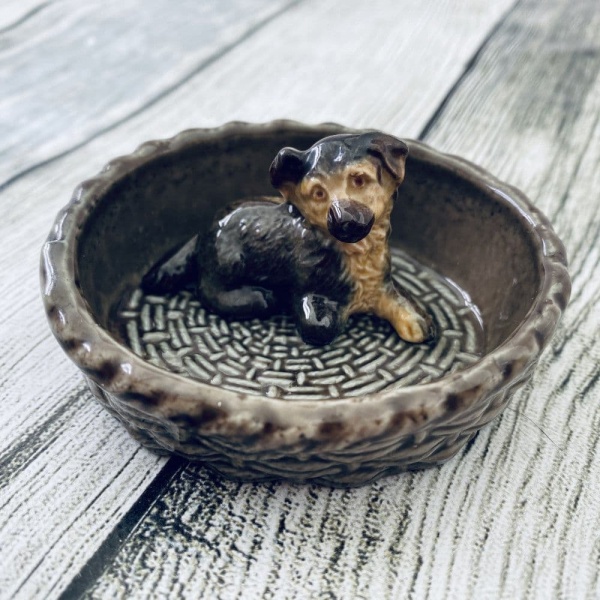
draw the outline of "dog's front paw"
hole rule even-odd
[[[436,329],[432,319],[427,315],[422,315],[414,312],[414,314],[401,318],[397,322],[393,324],[397,332],[401,338],[408,342],[415,343],[432,342],[436,337]]]
[[[437,336],[437,331],[431,315],[417,302],[413,299],[410,293],[400,287],[394,286],[386,291],[387,293],[382,294],[375,309],[377,315],[389,321],[401,338],[407,342],[414,343],[433,342]]]
[[[316,294],[307,294],[295,301],[294,308],[298,330],[300,335],[305,342],[310,344],[319,346],[331,343],[341,330],[342,325],[340,317],[339,308],[337,303],[323,296]]]

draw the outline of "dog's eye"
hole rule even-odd
[[[321,201],[326,199],[327,195],[327,194],[323,187],[317,186],[312,190],[311,194],[314,199],[319,200]]]
[[[366,181],[364,176],[362,175],[353,175],[352,174],[351,179],[353,186],[357,188],[361,188],[365,185]]]

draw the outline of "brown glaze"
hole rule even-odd
[[[347,130],[335,125],[309,126],[283,121],[263,125],[231,124],[218,129],[186,131],[170,140],[148,143],[129,156],[114,161],[104,172],[78,187],[71,203],[59,215],[42,253],[43,297],[51,328],[70,358],[85,373],[95,396],[141,443],[160,453],[170,452],[201,461],[228,476],[249,480],[280,478],[344,486],[364,484],[381,476],[436,464],[453,456],[483,426],[504,410],[513,390],[526,381],[555,328],[571,291],[564,248],[545,217],[519,192],[466,161],[439,153],[418,142],[409,142],[410,158],[399,204],[391,215],[392,241],[467,290],[483,317],[485,355],[472,365],[428,384],[386,389],[363,397],[291,402],[261,394],[235,392],[165,371],[140,358],[119,342],[110,317],[126,291],[138,285],[142,274],[169,249],[190,239],[210,219],[216,205],[225,205],[229,199],[269,193],[269,183],[264,174],[273,155],[284,145],[308,147],[322,137]],[[127,224],[138,223],[135,233]]]

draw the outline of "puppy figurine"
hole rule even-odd
[[[278,153],[270,168],[271,181],[283,198],[254,198],[234,204],[217,216],[207,234],[195,238],[168,259],[154,267],[143,280],[142,287],[146,292],[165,293],[191,283],[204,304],[217,313],[237,318],[264,317],[286,309],[292,311],[299,333],[305,342],[316,345],[329,344],[344,327],[350,315],[357,313],[372,313],[389,321],[402,339],[416,343],[426,341],[434,336],[431,318],[412,299],[408,293],[397,288],[391,277],[391,257],[389,248],[390,218],[396,191],[404,178],[408,147],[401,141],[381,132],[342,134],[324,138],[305,151],[285,147]]]

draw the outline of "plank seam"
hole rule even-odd
[[[59,534],[51,545],[48,550],[51,551],[60,541],[66,532],[70,529],[80,516],[89,510],[89,509],[97,500],[110,486],[112,481],[104,486],[91,500],[83,509],[79,515],[68,525],[64,531]],[[15,598],[21,590],[40,566],[47,555],[45,553],[30,570],[28,574],[23,579],[14,593]],[[115,479],[118,478],[125,469],[128,464],[124,464],[115,475]],[[132,458],[139,452],[141,448],[138,448],[132,457]],[[51,587],[49,591],[53,591]]]
[[[30,166],[10,177],[0,184],[0,193],[4,192],[9,187],[24,177],[58,160],[63,158],[80,149],[96,139],[120,126],[129,120],[139,115],[176,91],[204,70],[228,54],[244,42],[252,37],[265,27],[290,10],[308,0],[292,0],[292,1],[254,25],[234,41],[224,46],[217,52],[204,59],[186,75],[160,92],[141,106],[109,125],[98,130],[87,138],[67,149]]]
[[[123,516],[104,540],[82,567],[79,573],[60,594],[59,600],[65,600],[83,597],[111,563],[131,534],[152,508],[164,489],[175,479],[189,462],[177,456],[169,459],[138,499]]]
[[[462,73],[449,90],[422,129],[417,138],[419,140],[425,140],[442,116],[447,106],[461,87],[467,78],[476,67],[482,56],[489,46],[497,34],[515,11],[516,11],[523,0],[517,0],[504,14],[497,22],[484,39],[479,47],[466,64]]]
[[[50,6],[51,2],[43,2],[43,3],[33,8],[18,19],[12,23],[0,29],[0,35],[5,34],[22,25],[30,19],[41,12],[44,9],[49,6]]]
[[[0,491],[8,485],[10,481],[31,464],[32,460],[45,450],[55,439],[55,435],[51,434],[50,438],[44,438],[44,433],[53,429],[70,411],[74,410],[79,403],[87,401],[91,395],[87,386],[78,389],[60,405],[58,409],[32,429],[17,442],[0,453]],[[0,507],[0,511],[5,507],[4,503]]]

